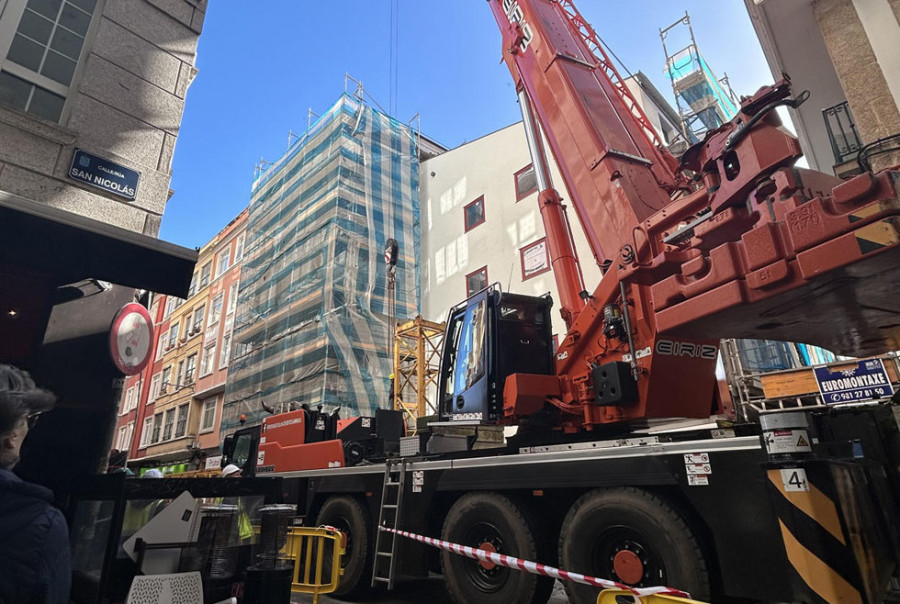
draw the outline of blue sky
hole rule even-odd
[[[249,10],[242,2],[211,2],[200,40],[197,63],[199,72],[189,90],[173,165],[172,187],[175,192],[165,211],[160,238],[188,247],[201,247],[248,204],[254,166],[262,158],[274,162],[287,148],[289,131],[300,133],[306,128],[308,109],[321,114],[343,93],[345,72],[364,83],[367,93],[402,122],[420,114],[422,133],[450,147],[480,137],[520,119],[511,77],[500,59],[500,33],[485,0],[266,0],[265,10]],[[671,87],[663,71],[665,61],[658,30],[689,12],[700,50],[719,77],[726,71],[737,94],[748,94],[772,80],[742,1],[634,0],[625,3],[606,0],[576,0],[578,9],[631,71],[642,70],[671,101]],[[390,82],[392,9],[397,11],[398,35],[396,94],[392,99]]]

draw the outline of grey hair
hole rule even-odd
[[[43,412],[53,408],[56,398],[53,394],[46,390],[37,387],[28,372],[7,364],[0,364],[0,437],[12,431],[24,419],[33,414]]]

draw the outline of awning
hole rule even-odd
[[[91,278],[163,294],[186,298],[198,255],[197,251],[186,248],[0,191],[0,263],[24,267],[45,274],[51,274],[57,286]]]

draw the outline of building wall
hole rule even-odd
[[[865,144],[893,134],[900,134],[900,36],[900,25],[896,14],[887,0],[815,0],[815,14],[832,62],[845,92],[861,139]],[[900,163],[900,152],[874,158],[873,167],[877,169]]]
[[[150,315],[158,318],[155,327],[157,340],[151,363],[142,375],[144,385],[137,409],[129,463],[133,468],[184,464],[194,469],[202,466],[205,457],[217,455],[220,447],[219,429],[222,413],[223,395],[228,374],[231,347],[224,344],[230,339],[236,312],[237,286],[239,282],[246,232],[246,209],[201,248],[188,299],[182,300],[167,296],[155,296]],[[178,365],[195,356],[196,363],[190,380],[185,374],[178,381]],[[176,436],[178,409],[186,404],[188,411],[183,435]],[[169,410],[174,410],[175,421],[169,438],[165,438],[165,418]],[[212,425],[203,425],[204,405],[208,400],[212,406]],[[168,367],[169,375],[167,388],[162,392],[163,374]],[[206,355],[213,355],[209,372],[204,362]],[[158,434],[153,438],[154,426],[158,416],[160,424]],[[120,417],[120,426],[128,422],[130,414]],[[177,324],[177,335],[172,342],[173,327]],[[196,323],[197,314],[202,312],[202,319]],[[221,304],[218,313],[212,309]],[[148,427],[146,418],[152,419]]]
[[[522,123],[517,123],[423,162],[421,166],[420,193],[423,211],[422,224],[422,255],[421,274],[423,293],[422,314],[427,320],[444,321],[450,308],[467,298],[466,277],[486,266],[488,283],[499,282],[504,291],[538,296],[550,291],[555,301],[559,300],[552,271],[548,270],[529,276],[524,275],[522,252],[545,237],[535,189],[517,202],[515,174],[531,164]],[[593,258],[573,210],[568,213],[587,289],[592,292],[600,280],[600,272]],[[464,208],[483,196],[484,202],[484,222],[466,231]],[[564,200],[569,196],[554,163],[551,168],[551,179]],[[552,311],[554,333],[562,337],[566,330],[557,308]]]
[[[796,110],[790,110],[804,152],[811,168],[830,173],[836,162],[821,110],[848,102],[861,142],[865,144],[900,131],[900,4],[897,0],[744,0],[775,80],[786,72],[791,78],[795,94],[808,89],[811,94],[809,100]],[[900,162],[900,154],[880,156],[872,163],[876,169]]]
[[[377,408],[387,406],[388,377],[391,369],[390,321],[415,317],[419,308],[418,264],[419,250],[418,157],[417,141],[411,129],[353,97],[344,95],[274,164],[254,180],[247,229],[247,252],[239,296],[239,311],[235,326],[235,353],[229,375],[221,432],[226,434],[239,426],[242,415],[251,425],[265,415],[263,403],[272,408],[301,404],[341,407],[343,416],[373,415]],[[394,287],[390,287],[383,253],[388,237],[400,242]]]
[[[822,110],[839,104],[847,100],[817,22],[812,0],[768,1],[759,4],[753,0],[744,0],[774,79],[779,81],[784,73],[790,77],[795,95],[804,90],[810,90],[810,99],[797,109],[789,109],[804,154],[810,167],[830,174],[835,161]]]
[[[210,284],[207,298],[211,304],[217,301],[218,296],[222,295],[222,307],[220,319],[207,326],[204,331],[202,360],[210,356],[211,370],[208,374],[201,363],[194,394],[194,410],[198,421],[197,436],[199,449],[208,455],[217,455],[220,446],[219,429],[232,347],[231,342],[237,308],[238,290],[240,281],[241,265],[246,242],[246,229],[248,212],[245,210],[220,233],[213,251],[214,262],[218,263],[226,255],[229,259],[230,267]],[[204,405],[208,402],[212,407],[212,424],[201,425],[204,418]]]
[[[171,164],[188,86],[195,74],[196,48],[206,9],[206,0],[97,0],[91,18],[78,7],[90,7],[91,1],[61,3],[61,21],[77,31],[67,31],[40,13],[53,14],[54,3],[30,3],[38,12],[26,8],[26,0],[0,1],[0,153],[0,190],[155,237],[170,193]],[[134,202],[77,181],[68,176],[76,147],[141,173]],[[40,66],[46,45],[68,48],[78,62],[50,50]],[[25,34],[44,42],[39,44]],[[75,69],[69,82],[69,69]]]

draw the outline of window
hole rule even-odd
[[[460,395],[470,388],[486,374],[486,356],[485,337],[487,321],[486,310],[486,300],[482,299],[478,304],[468,307],[465,312],[454,316],[453,322],[447,332],[451,334],[451,342],[455,343],[456,355],[449,368],[447,384],[447,394],[451,394],[450,401],[455,395]]]
[[[189,335],[196,334],[200,333],[203,327],[203,322],[205,307],[205,305],[201,305],[194,310],[192,323],[190,328]]]
[[[485,221],[484,201],[484,197],[482,196],[464,207],[465,231],[468,231],[481,224]]]
[[[467,297],[472,295],[486,288],[488,284],[487,275],[487,267],[485,266],[472,273],[466,275],[466,287]]]
[[[531,164],[515,173],[514,177],[516,194],[516,202],[537,191],[537,182],[535,172]]]
[[[135,385],[127,390],[124,399],[122,411],[123,414],[135,409],[137,407],[140,396],[140,380]]]
[[[229,287],[227,314],[233,314],[236,309],[238,297],[238,291],[239,283],[235,282]]]
[[[160,390],[160,394],[165,394],[171,391],[171,387],[174,385],[171,382],[171,372],[172,368],[171,365],[164,368],[162,372],[162,381]]]
[[[122,397],[122,402],[120,414],[123,415],[127,413],[130,409],[132,400],[134,393],[134,388],[132,387],[125,391]]]
[[[200,376],[202,377],[211,374],[214,369],[214,364],[216,349],[215,341],[213,343],[205,348],[203,352],[203,356],[201,362]]]
[[[522,280],[524,281],[550,270],[550,265],[546,238],[545,237],[520,249],[520,256],[522,272]]]
[[[179,299],[171,296],[167,298],[166,307],[164,315],[164,319],[171,315],[171,314],[180,304]]]
[[[179,438],[184,436],[186,432],[187,421],[188,419],[189,404],[185,403],[178,407],[177,421],[175,431],[175,438]]]
[[[180,323],[174,323],[170,328],[168,338],[168,343],[167,350],[173,348],[177,345],[177,341],[180,330]]]
[[[153,417],[149,417],[145,419],[141,435],[140,446],[141,448],[145,447],[152,442]]]
[[[203,404],[200,428],[200,432],[212,431],[214,427],[216,413],[217,399],[219,398],[214,396],[205,400]]]
[[[207,324],[209,326],[217,322],[221,315],[222,310],[224,293],[219,293],[213,300],[210,311]]]
[[[125,441],[127,433],[128,428],[127,425],[120,427],[116,443],[115,449],[119,451],[124,450],[125,446]]]
[[[211,267],[211,263],[206,263],[201,270],[200,278],[199,287],[202,288],[206,287],[209,283],[210,279]]]
[[[196,353],[187,357],[185,368],[184,379],[184,385],[191,385],[194,381],[196,366],[197,355]]]
[[[183,360],[178,362],[177,368],[176,379],[175,383],[176,389],[180,388],[183,384],[185,362]]]
[[[160,431],[162,423],[162,413],[159,413],[154,416],[153,421],[152,443],[157,443],[160,439]]]
[[[188,298],[192,297],[196,292],[197,280],[197,273],[194,273],[191,280],[188,294]]]
[[[152,403],[158,398],[160,394],[161,378],[161,374],[157,373],[152,377],[148,403]]]
[[[229,246],[221,252],[217,258],[215,277],[217,278],[223,274],[229,267],[231,248],[230,243]]]
[[[227,366],[229,362],[229,358],[231,351],[231,333],[223,337],[222,349],[221,349],[219,361],[219,369],[223,368]]]
[[[63,110],[91,23],[96,0],[32,0],[27,2],[14,2],[5,7],[1,1],[0,34],[4,34],[0,43],[0,102],[50,121],[60,121]]]
[[[175,416],[175,409],[170,409],[165,412],[165,416],[162,441],[171,440],[174,426]]]
[[[234,263],[237,264],[241,259],[243,255],[245,239],[245,234],[243,233],[237,237],[235,248],[234,257]]]
[[[167,349],[168,337],[168,332],[164,332],[160,334],[157,350],[156,358],[161,358],[165,353]]]

